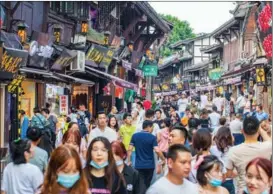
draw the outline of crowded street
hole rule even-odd
[[[2,1],[0,5],[0,185],[1,194],[267,194],[272,194],[272,2],[263,1],[221,2],[99,1]]]

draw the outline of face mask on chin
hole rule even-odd
[[[97,169],[100,169],[104,168],[109,165],[109,162],[107,161],[101,164],[98,164],[92,160],[90,163],[91,166]]]
[[[210,180],[209,181],[210,185],[214,187],[219,187],[220,185],[221,187],[222,181],[223,180],[217,179],[213,177],[209,174],[210,178],[209,177]]]
[[[269,194],[269,189],[265,189],[267,190],[265,190],[260,194]],[[246,186],[244,189],[244,191],[246,194],[250,194],[249,190],[248,190]]]
[[[120,166],[125,162],[123,160],[120,160],[116,161],[116,166]]]
[[[65,174],[58,174],[57,177],[57,182],[62,186],[66,188],[70,188],[74,186],[74,185],[80,178],[79,172],[74,174],[69,175]]]

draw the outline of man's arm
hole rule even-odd
[[[160,150],[158,146],[156,146],[155,145],[154,150],[163,163],[165,163],[165,158],[163,154]]]
[[[130,144],[128,148],[127,155],[127,159],[129,167],[132,163],[131,162],[131,157],[134,146]]]
[[[271,141],[271,137],[268,135],[267,131],[265,131],[261,126],[259,129],[259,132],[263,139],[263,141]]]

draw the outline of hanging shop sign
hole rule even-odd
[[[56,60],[51,68],[51,69],[56,70],[62,70],[66,67],[71,65],[74,61],[74,59],[77,55],[77,52],[72,50],[64,49],[61,54],[60,57]]]
[[[111,43],[111,48],[115,48],[116,49],[120,47],[121,43],[121,37],[119,37],[115,35]]]
[[[160,85],[158,84],[154,84],[153,87],[153,92],[156,93],[160,93],[161,91]]]
[[[145,65],[143,68],[143,70],[144,76],[149,77],[156,77],[158,74],[158,66],[156,65]]]
[[[87,53],[85,58],[86,60],[86,65],[89,65],[94,67],[98,67],[102,61],[108,50],[107,48],[99,45],[93,44],[92,45],[89,49]]]
[[[180,82],[176,84],[176,90],[179,91],[183,91],[183,84],[184,83]]]
[[[217,69],[210,70],[209,73],[209,78],[212,80],[219,80],[223,74],[224,73],[222,68],[215,68]]]
[[[141,52],[133,51],[131,57],[131,61],[133,68],[137,68],[141,61],[142,61],[143,53]]]
[[[258,86],[262,86],[265,85],[265,73],[263,65],[257,65],[256,68],[256,82]]]
[[[59,98],[60,115],[68,115],[68,96],[66,95],[60,95]]]
[[[20,39],[17,34],[13,33],[8,33],[2,30],[0,32],[0,41],[2,41],[3,42],[5,47],[10,48],[20,49],[21,47]]]
[[[91,42],[95,42],[95,43],[103,45],[104,43],[104,38],[105,38],[103,33],[100,33],[95,30],[91,28],[89,28],[88,32],[86,38],[87,36],[87,40]]]
[[[100,64],[99,63],[99,67],[106,68],[107,70],[112,61],[114,55],[114,51],[110,49],[107,49],[107,52],[105,53],[103,58]]]
[[[162,92],[167,92],[171,91],[171,88],[169,83],[165,83],[161,85],[161,88]]]
[[[27,62],[28,57],[28,53],[27,51],[10,48],[3,46],[3,50],[2,61],[0,65],[0,72],[1,72],[0,76],[1,80],[2,78],[7,79],[11,79],[14,77],[16,77],[20,66],[25,66]]]
[[[233,84],[240,82],[241,82],[241,77],[239,76],[237,77],[224,80],[224,84],[226,85]]]
[[[130,70],[132,70],[132,63],[128,62],[129,61],[122,60],[122,65],[125,69]]]
[[[8,92],[11,93],[17,93],[17,92],[16,88],[17,90],[18,86],[19,88],[22,82],[25,77],[26,76],[20,75],[16,75],[16,76],[8,86]]]

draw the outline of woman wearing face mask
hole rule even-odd
[[[223,175],[222,171],[223,169],[223,165],[221,161],[215,156],[211,155],[207,156],[201,156],[201,162],[199,166],[198,164],[197,176],[197,180],[200,187],[199,190],[199,194],[229,194],[229,193],[226,188],[225,188],[221,186],[223,179]]]
[[[110,142],[104,137],[98,137],[93,139],[88,148],[86,166],[84,170],[88,180],[90,190],[91,190],[92,194],[99,194],[103,193],[112,194],[127,194],[127,192],[123,178],[119,171],[118,171],[112,151]]]
[[[91,194],[88,190],[88,184],[81,166],[81,162],[79,156],[77,152],[73,147],[61,145],[52,152],[51,158],[49,162],[47,171],[46,171],[44,183],[41,189],[41,194],[57,194],[61,193],[66,194]]]
[[[256,158],[251,161],[250,161],[246,167],[246,176],[245,180],[246,182],[246,186],[243,194],[271,194],[272,192],[272,165],[271,161],[268,160],[263,158]]]
[[[197,153],[197,155],[192,158],[191,167],[191,172],[189,176],[189,180],[194,183],[197,183],[196,172],[197,174],[197,168],[202,161],[202,157],[204,157],[208,155],[210,155],[210,148],[212,144],[212,136],[208,129],[198,129],[194,134],[192,138],[192,146]]]
[[[233,146],[234,140],[234,138],[230,131],[229,127],[221,127],[217,132],[216,137],[215,135],[214,140],[216,145],[212,146],[210,150],[211,154],[217,156],[223,163],[224,167],[226,166],[228,162],[228,157],[229,149]],[[222,186],[226,188],[229,192],[231,194],[235,194],[235,190],[234,186],[233,181],[231,178],[227,178],[223,183]],[[224,172],[226,172],[226,169],[224,168]],[[235,176],[235,174],[232,175]]]
[[[75,149],[78,153],[80,157],[82,166],[84,169],[85,165],[85,158],[82,153],[81,150],[81,135],[79,130],[68,129],[70,130],[66,131],[63,137],[62,142],[63,145],[68,145],[74,148],[75,148]]]
[[[7,165],[4,170],[3,176],[3,180],[0,179],[1,183],[1,194],[21,194],[22,192],[25,194],[32,194],[36,192],[43,181],[43,175],[40,169],[36,166],[32,164],[28,163],[33,153],[33,147],[30,141],[21,139],[13,141],[10,146],[11,156],[12,162]]]
[[[125,161],[127,156],[127,152],[123,143],[118,141],[115,141],[111,143],[113,153],[116,163],[116,165],[120,173],[122,173],[126,183],[126,186],[128,194],[142,194],[145,192],[145,188],[144,183],[142,179],[140,179],[138,171],[137,171],[130,166],[129,166],[123,162]]]

